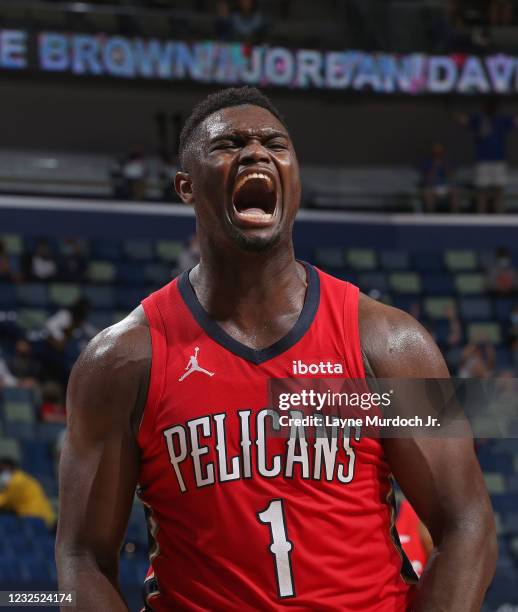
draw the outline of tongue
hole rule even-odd
[[[263,210],[259,208],[252,207],[250,208],[242,208],[239,212],[239,214],[244,214],[254,216],[264,216],[262,215],[268,214]]]

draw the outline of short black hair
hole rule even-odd
[[[246,105],[258,106],[266,109],[280,121],[287,130],[287,124],[281,114],[268,97],[258,89],[250,86],[244,86],[239,88],[227,88],[209,95],[195,106],[185,123],[181,132],[179,142],[179,159],[182,169],[185,169],[186,159],[186,153],[192,137],[197,127],[210,115],[222,109],[235,106]]]

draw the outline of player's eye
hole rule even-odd
[[[224,140],[226,141],[220,141],[214,144],[211,148],[212,151],[217,150],[233,149],[238,147],[238,143],[234,141],[228,140]]]
[[[281,140],[271,140],[266,143],[266,146],[271,149],[279,151],[288,149],[287,148],[287,143]]]

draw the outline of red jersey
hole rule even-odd
[[[402,546],[416,574],[421,576],[427,561],[428,556],[421,540],[420,527],[420,520],[410,503],[405,499],[401,503],[396,523],[397,529]]]
[[[332,442],[301,437],[296,441],[265,435],[272,418],[268,407],[268,381],[307,373],[317,377],[364,378],[358,326],[358,288],[306,265],[308,285],[304,306],[293,329],[271,347],[255,351],[232,338],[208,316],[199,302],[186,273],[142,301],[151,331],[152,361],[149,393],[137,441],[141,449],[140,496],[148,511],[150,531],[154,539],[146,585],[148,610],[158,611],[331,610],[391,612],[408,610],[413,588],[402,578],[403,556],[396,544],[390,473],[379,439],[361,437],[361,431],[346,429]]]

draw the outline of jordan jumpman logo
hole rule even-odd
[[[183,381],[186,377],[195,372],[200,372],[212,377],[214,374],[214,372],[210,372],[207,370],[199,366],[198,359],[199,347],[195,347],[195,353],[190,358],[185,370],[184,374],[179,378],[179,382]]]

